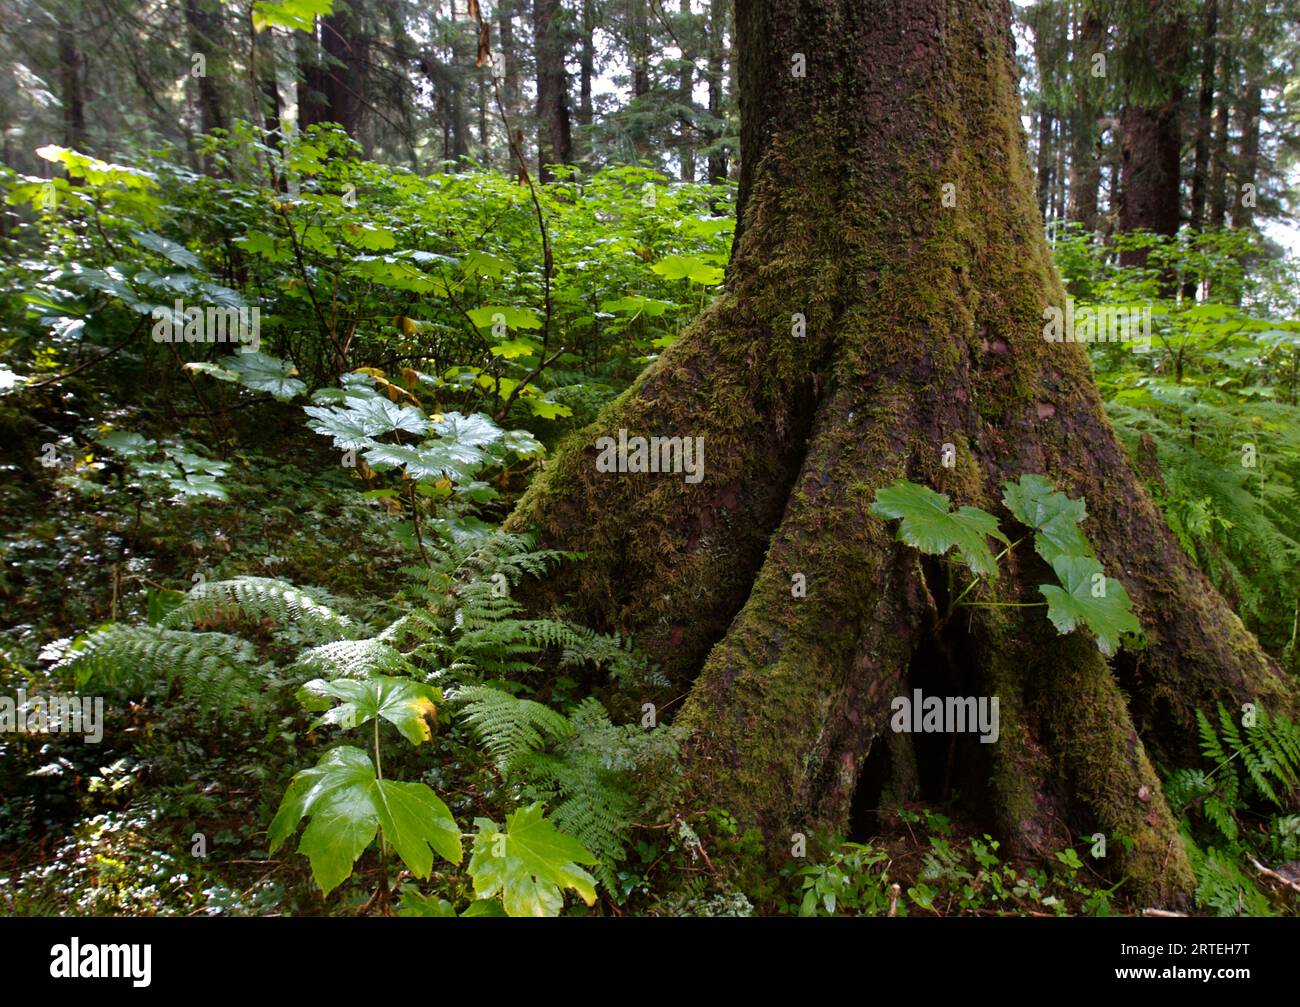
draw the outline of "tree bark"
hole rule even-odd
[[[322,120],[337,122],[362,145],[365,156],[369,157],[371,147],[368,128],[369,96],[369,42],[364,20],[365,13],[363,0],[337,0],[333,12],[321,20],[321,45],[325,58],[321,82],[323,102]]]
[[[1204,225],[1206,206],[1206,194],[1209,182],[1210,143],[1213,121],[1217,53],[1218,11],[1217,0],[1207,0],[1204,12],[1204,27],[1201,54],[1201,71],[1193,171],[1191,183],[1191,206],[1189,222],[1194,230],[1200,231]]]
[[[498,31],[500,43],[500,50],[504,58],[503,100],[509,121],[513,124],[517,122],[519,113],[519,62],[513,34],[515,5],[513,0],[501,0],[497,8]]]
[[[650,92],[650,47],[647,5],[648,0],[628,0],[629,9],[628,18],[628,55],[631,65],[631,97],[634,101]]]
[[[1228,139],[1229,111],[1236,79],[1236,70],[1231,35],[1234,25],[1234,10],[1230,0],[1221,0],[1221,21],[1223,25],[1223,41],[1218,47],[1219,59],[1218,92],[1210,156],[1210,179],[1208,228],[1217,230],[1225,227],[1227,216],[1228,190]]]
[[[82,72],[83,56],[78,46],[73,13],[60,20],[57,33],[58,37],[61,98],[63,109],[63,133],[64,147],[85,152],[86,129],[84,95],[82,84]]]
[[[678,103],[681,110],[678,117],[678,146],[681,181],[695,182],[694,122],[689,111],[693,106],[694,68],[694,54],[689,47],[694,31],[691,21],[691,0],[679,0],[680,23],[679,36],[682,48],[678,87]]]
[[[544,182],[553,178],[549,165],[572,163],[571,125],[568,104],[564,38],[559,18],[561,11],[560,0],[534,0],[533,14],[537,69],[537,102],[539,179]]]
[[[185,13],[189,31],[189,41],[193,54],[202,54],[204,58],[204,69],[197,79],[201,132],[208,133],[215,129],[224,129],[228,124],[216,72],[222,61],[223,44],[222,33],[222,7],[214,0],[186,0]],[[205,166],[210,170],[211,164]]]
[[[1101,178],[1101,146],[1098,122],[1102,113],[1102,79],[1093,75],[1093,55],[1105,55],[1106,25],[1094,9],[1088,6],[1082,14],[1079,31],[1079,42],[1073,63],[1075,82],[1076,106],[1071,125],[1070,185],[1068,217],[1090,231],[1098,229],[1098,194]]]
[[[1246,82],[1240,112],[1240,126],[1239,167],[1231,218],[1233,228],[1249,228],[1253,224],[1257,195],[1260,142],[1260,119],[1262,108],[1262,93],[1258,79],[1249,76]]]
[[[677,721],[685,727],[686,810],[727,807],[743,826],[761,826],[774,861],[788,852],[791,833],[846,828],[861,776],[872,752],[915,753],[925,780],[928,757],[920,736],[889,735],[890,700],[925,682],[931,692],[1001,697],[1001,737],[996,745],[962,744],[963,794],[1015,851],[1046,857],[1079,834],[1124,833],[1133,843],[1104,862],[1135,899],[1173,905],[1189,897],[1193,877],[1151,761],[1195,756],[1195,708],[1254,699],[1271,709],[1294,709],[1295,691],[1173,539],[1107,423],[1084,348],[1043,339],[1043,308],[1065,300],[1045,244],[1021,128],[1009,8],[1000,0],[741,0],[736,5],[741,113],[740,217],[725,289],[706,314],[587,429],[565,443],[521,500],[506,527],[539,529],[543,544],[586,552],[576,569],[544,584],[538,605],[561,599],[590,622],[631,634],[687,699]],[[948,622],[940,615],[950,597],[940,566],[904,546],[868,510],[877,489],[904,476],[1000,514],[1001,482],[1032,471],[1088,502],[1087,532],[1108,574],[1125,584],[1150,642],[1143,652],[1107,663],[1083,633],[1060,637],[1038,608],[977,608]],[[704,479],[598,472],[596,437],[626,434],[704,438]],[[1010,554],[990,601],[1035,603],[1048,572],[1031,549]],[[806,54],[807,76],[792,75],[791,54]],[[793,575],[806,577],[807,598],[792,595]],[[942,464],[945,444],[956,448],[956,466]]]
[[[707,68],[708,90],[708,109],[712,120],[718,124],[710,138],[707,169],[709,184],[720,184],[726,180],[728,173],[726,151],[720,146],[720,141],[725,132],[724,122],[723,91],[724,39],[727,16],[730,6],[725,0],[711,0],[708,27],[709,52]]]
[[[595,50],[593,34],[597,26],[594,0],[583,0],[582,9],[580,53],[580,77],[578,121],[583,128],[591,126],[593,119],[592,84],[595,74]]]
[[[1053,143],[1056,119],[1048,100],[1049,76],[1056,66],[1059,49],[1056,27],[1057,7],[1050,3],[1040,3],[1033,8],[1030,15],[1033,35],[1033,50],[1038,82],[1039,99],[1036,104],[1037,134],[1035,157],[1037,176],[1037,197],[1040,214],[1046,219],[1052,217],[1052,195],[1055,178],[1056,154]]]
[[[1141,67],[1131,67],[1129,92],[1120,117],[1122,170],[1119,207],[1119,229],[1123,232],[1142,230],[1172,237],[1180,226],[1180,164],[1181,142],[1180,111],[1183,95],[1182,74],[1187,57],[1185,15],[1173,0],[1148,0],[1145,23],[1133,30],[1137,36],[1126,55],[1130,61],[1142,61]],[[1147,260],[1147,249],[1137,248],[1122,252],[1121,263],[1127,266],[1144,266]],[[1149,70],[1153,80],[1134,86],[1132,78]]]

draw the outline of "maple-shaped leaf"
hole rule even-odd
[[[298,372],[291,362],[257,352],[242,352],[224,357],[218,363],[194,362],[184,365],[189,369],[223,380],[237,382],[253,390],[267,393],[279,401],[288,401],[305,392],[306,384],[296,376]]]
[[[1060,554],[1051,563],[1061,585],[1040,585],[1040,591],[1048,602],[1048,616],[1061,634],[1069,633],[1080,626],[1085,626],[1093,632],[1100,650],[1107,657],[1117,652],[1123,634],[1141,635],[1141,627],[1132,610],[1132,603],[1120,581],[1105,577],[1101,563],[1091,556],[1073,556]]]
[[[941,555],[956,547],[959,559],[979,576],[997,577],[996,562],[986,540],[990,537],[1009,545],[1009,541],[998,528],[996,517],[979,508],[964,506],[955,511],[951,510],[948,496],[906,480],[900,480],[877,491],[870,512],[878,517],[901,520],[896,538],[927,554]]]
[[[299,841],[298,851],[309,857],[314,877],[326,895],[350,875],[355,861],[374,839],[379,828],[415,878],[427,878],[432,870],[433,852],[457,866],[463,856],[459,828],[446,806],[426,784],[378,779],[369,756],[355,747],[340,746],[327,752],[315,767],[300,771],[292,780],[268,832],[272,854],[295,830],[303,817],[312,818]]]
[[[331,698],[341,700],[341,704],[328,710],[316,723],[351,729],[378,717],[394,725],[402,735],[414,745],[432,739],[431,724],[436,718],[436,704],[441,698],[440,690],[405,678],[376,677],[367,679],[340,678],[330,681],[315,679],[305,684],[298,694],[308,708],[321,709]]]
[[[467,445],[445,445],[441,442],[431,441],[415,447],[379,443],[370,441],[364,455],[365,461],[374,471],[381,472],[396,467],[402,467],[409,478],[417,481],[435,479],[447,475],[457,480],[466,481],[472,479],[475,467],[486,458],[482,452]]]
[[[476,897],[488,900],[499,895],[509,916],[557,916],[563,906],[563,890],[572,889],[589,905],[595,901],[595,879],[579,865],[596,863],[598,859],[577,840],[559,831],[543,814],[541,802],[536,802],[514,812],[507,821],[504,832],[493,822],[482,818],[474,820],[478,828],[469,865]]]
[[[1035,550],[1050,564],[1058,555],[1093,556],[1093,550],[1078,525],[1087,514],[1083,499],[1075,500],[1056,490],[1052,483],[1041,475],[1023,474],[1018,483],[1004,482],[1003,502],[1016,519],[1035,531]]]

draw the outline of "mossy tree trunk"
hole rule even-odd
[[[684,761],[696,807],[723,806],[766,831],[775,857],[788,850],[790,833],[846,827],[872,749],[902,788],[932,760],[919,738],[889,732],[890,700],[924,684],[927,694],[999,696],[1001,738],[945,758],[1016,850],[1045,856],[1094,831],[1132,837],[1131,854],[1111,846],[1110,864],[1141,898],[1173,903],[1190,891],[1191,875],[1151,760],[1194,757],[1194,709],[1219,700],[1291,706],[1292,688],[1173,540],[1106,421],[1084,349],[1043,339],[1043,308],[1064,302],[1044,241],[1019,118],[1008,7],[1002,0],[739,0],[737,7],[742,154],[740,218],[726,288],[706,314],[588,429],[563,446],[520,503],[509,527],[540,527],[545,543],[586,551],[588,559],[544,588],[590,621],[633,634],[687,696],[677,719],[690,728]],[[1085,527],[1107,572],[1127,587],[1150,640],[1147,650],[1109,665],[1085,635],[1058,636],[1040,608],[979,608],[942,623],[948,588],[942,567],[894,541],[892,529],[867,513],[877,489],[904,476],[1003,515],[1000,484],[1023,473],[1045,473],[1089,507]],[[697,485],[678,475],[598,472],[596,437],[630,435],[704,437],[705,476]],[[1017,549],[1005,562],[994,600],[1035,603],[1049,574],[1031,550]],[[806,598],[791,592],[796,573],[806,578]],[[955,466],[943,465],[945,444],[956,448]]]

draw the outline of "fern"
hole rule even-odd
[[[1274,906],[1242,866],[1251,858],[1261,856],[1278,862],[1289,859],[1300,849],[1300,815],[1290,814],[1273,818],[1267,831],[1260,829],[1252,806],[1262,802],[1294,810],[1300,776],[1300,727],[1286,717],[1257,708],[1248,723],[1241,724],[1219,703],[1214,720],[1199,710],[1196,715],[1200,750],[1213,768],[1178,769],[1166,775],[1165,794],[1172,808],[1182,816],[1184,842],[1197,879],[1196,903],[1221,915],[1274,915]],[[1197,831],[1193,812],[1205,825]],[[1250,815],[1249,826],[1242,820]]]
[[[362,678],[398,675],[411,672],[407,657],[381,637],[341,640],[318,645],[306,651],[290,666],[289,671],[309,677],[340,678]]]
[[[164,617],[161,624],[168,628],[230,620],[238,618],[254,622],[269,619],[280,626],[295,625],[309,638],[327,641],[345,639],[356,635],[357,627],[353,621],[317,600],[308,592],[285,582],[259,577],[242,577],[237,579],[197,584],[183,602]]]
[[[183,696],[201,712],[228,714],[241,705],[258,708],[265,681],[250,643],[224,633],[171,630],[160,627],[136,627],[111,624],[78,639],[55,668],[73,673],[79,689],[91,685],[118,687],[135,693],[166,693],[179,681]]]
[[[500,772],[507,776],[517,769],[522,758],[546,744],[572,734],[573,727],[563,715],[542,704],[530,700],[517,698],[501,690],[479,686],[468,686],[457,691],[451,698],[464,703],[463,719],[493,757]]]
[[[1273,916],[1277,914],[1267,898],[1238,864],[1236,858],[1213,847],[1203,850],[1189,837],[1184,834],[1184,841],[1196,880],[1195,898],[1198,905],[1214,911],[1217,916]]]
[[[555,824],[598,856],[595,873],[609,891],[618,892],[615,867],[626,856],[626,839],[638,802],[630,781],[635,777],[646,778],[649,765],[675,754],[682,735],[670,726],[647,732],[635,726],[614,726],[601,702],[591,697],[583,701],[567,718],[541,704],[488,687],[466,687],[453,697],[465,703],[465,722],[493,756],[504,777],[522,784],[527,798],[547,802]]]

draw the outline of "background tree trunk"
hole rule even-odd
[[[1239,168],[1236,186],[1233,193],[1231,221],[1234,228],[1249,228],[1253,222],[1258,193],[1252,190],[1258,185],[1261,101],[1261,88],[1257,79],[1247,79],[1240,112],[1240,127]],[[1246,198],[1248,191],[1251,198]]]
[[[585,128],[590,127],[593,119],[592,84],[595,74],[595,48],[593,34],[597,26],[594,0],[582,0],[581,40],[580,45],[580,94],[578,112],[578,123]]]
[[[1194,230],[1201,230],[1205,221],[1206,195],[1209,179],[1210,142],[1213,123],[1218,16],[1217,0],[1207,0],[1203,14],[1204,22],[1201,55],[1201,69],[1193,171],[1191,183],[1191,207],[1189,221]]]
[[[1294,690],[1172,538],[1108,425],[1082,347],[1043,339],[1043,309],[1065,298],[1045,247],[1019,120],[1008,6],[1001,0],[738,0],[741,121],[740,222],[725,290],[704,316],[586,430],[564,445],[520,502],[507,528],[538,527],[546,545],[585,549],[589,558],[542,590],[593,622],[632,633],[675,684],[693,683],[679,720],[690,732],[685,756],[691,808],[728,807],[743,825],[761,825],[775,859],[789,849],[790,833],[847,827],[864,762],[873,752],[914,750],[922,781],[935,779],[925,739],[885,742],[891,699],[923,684],[932,693],[1001,697],[1001,740],[991,746],[960,739],[963,794],[1015,850],[1046,856],[1084,832],[1124,833],[1134,844],[1106,862],[1137,898],[1173,903],[1189,895],[1192,875],[1150,759],[1194,754],[1194,709],[1221,699],[1294,709]],[[1108,574],[1124,582],[1150,641],[1146,651],[1108,664],[1084,634],[1059,637],[1040,609],[982,608],[944,623],[948,588],[938,566],[905,547],[867,511],[877,489],[903,475],[1000,514],[1001,481],[1043,472],[1089,507],[1085,527]],[[695,486],[677,476],[598,473],[595,438],[643,435],[704,437],[705,477]],[[1034,552],[1014,551],[992,600],[1029,604],[1048,575]],[[806,54],[807,77],[791,74],[792,53]],[[793,574],[805,575],[808,597],[792,597]],[[940,464],[944,444],[956,447],[955,468]],[[942,205],[943,185],[955,185],[956,207]]]
[[[186,0],[185,13],[188,26],[191,55],[202,54],[204,58],[203,72],[197,77],[198,101],[200,117],[200,131],[205,134],[217,129],[226,129],[227,121],[222,96],[218,82],[218,69],[223,60],[224,42],[222,35],[222,7],[214,0]],[[204,171],[211,173],[215,171],[212,158],[203,156]]]
[[[724,37],[730,5],[722,0],[711,0],[708,27],[708,62],[707,67],[708,89],[708,110],[714,122],[719,123],[710,139],[707,170],[709,184],[718,184],[726,180],[728,172],[726,153],[720,147],[719,142],[725,131],[721,125],[725,113],[723,107],[723,81]]]
[[[1217,47],[1219,56],[1218,91],[1210,155],[1209,214],[1207,225],[1210,229],[1222,229],[1226,222],[1228,195],[1228,133],[1229,111],[1236,80],[1237,68],[1233,57],[1232,32],[1235,25],[1231,0],[1220,0],[1220,15],[1222,42]]]
[[[323,120],[337,122],[363,146],[364,156],[370,157],[370,144],[367,126],[369,91],[369,42],[364,21],[365,14],[363,0],[337,0],[333,13],[321,20],[321,45],[326,58],[320,81],[324,104],[322,112]]]
[[[1097,54],[1105,55],[1106,26],[1094,10],[1089,6],[1082,14],[1079,30],[1079,41],[1072,64],[1078,103],[1072,118],[1070,170],[1069,219],[1081,224],[1089,231],[1096,231],[1098,226],[1098,192],[1101,178],[1099,120],[1102,113],[1102,86],[1104,79],[1093,74],[1093,57]]]
[[[81,77],[83,58],[77,43],[75,31],[75,11],[60,20],[57,33],[58,37],[61,99],[63,110],[63,138],[64,146],[80,151],[85,151],[86,127],[84,97]]]
[[[682,110],[678,116],[678,149],[681,181],[695,182],[694,122],[688,110],[693,106],[694,66],[694,54],[690,47],[694,32],[691,22],[691,0],[680,0],[679,11],[681,16],[678,36],[682,46],[678,88],[678,103]]]
[[[1119,205],[1119,228],[1122,232],[1145,230],[1172,237],[1180,226],[1180,166],[1181,144],[1180,111],[1183,95],[1182,75],[1187,57],[1184,15],[1174,0],[1149,0],[1145,22],[1133,29],[1137,37],[1130,41],[1124,58],[1130,62],[1128,94],[1120,118],[1122,171]],[[1146,249],[1128,249],[1120,255],[1122,265],[1143,266],[1147,259]]]
[[[533,17],[537,65],[537,107],[539,179],[544,182],[553,178],[548,166],[555,164],[569,164],[572,160],[572,147],[565,64],[564,34],[558,18],[561,12],[560,0],[534,0]]]

